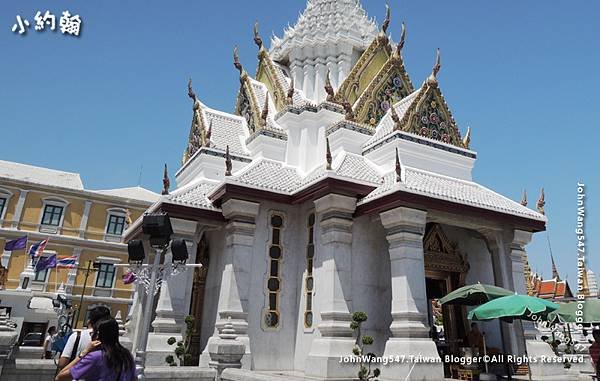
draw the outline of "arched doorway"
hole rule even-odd
[[[424,255],[427,297],[428,301],[428,317],[430,326],[443,327],[443,334],[436,343],[441,353],[447,353],[458,354],[460,347],[465,345],[464,341],[468,331],[468,322],[466,318],[466,310],[464,306],[441,306],[437,300],[454,290],[465,285],[466,274],[469,270],[469,265],[459,251],[456,243],[450,241],[439,224],[427,224],[424,240]]]

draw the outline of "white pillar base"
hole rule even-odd
[[[331,379],[356,378],[358,371],[358,365],[355,363],[344,363],[340,361],[344,357],[352,356],[352,350],[355,344],[355,340],[351,338],[333,337],[315,339],[312,344],[311,349],[306,361],[306,365],[305,374],[308,376],[317,377],[321,379]]]
[[[435,344],[430,338],[396,338],[392,337],[387,341],[384,353],[384,357],[388,357],[395,360],[386,366],[381,366],[381,379],[386,380],[403,380],[420,381],[424,380],[439,381],[444,379],[444,369]],[[396,359],[400,360],[398,363]]]
[[[526,345],[528,357],[537,359],[536,363],[530,363],[531,376],[532,380],[547,380],[551,379],[558,380],[558,379],[567,380],[567,369],[565,369],[563,363],[557,360],[559,360],[548,344],[539,340],[527,340]],[[558,361],[553,361],[554,359]]]

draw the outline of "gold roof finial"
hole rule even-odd
[[[525,189],[523,189],[522,197],[521,201],[521,205],[523,206],[527,206],[528,203],[527,198],[527,194]]]
[[[462,142],[464,147],[468,149],[470,145],[471,137],[471,130],[469,125],[467,128],[467,131],[464,137]]]
[[[397,45],[397,49],[396,49],[398,56],[400,53],[405,44],[406,31],[405,24],[403,21],[402,24],[401,35],[399,43]]]
[[[244,69],[239,59],[238,50],[237,44],[234,48],[233,52],[234,62],[234,66],[240,73],[242,76]]]
[[[205,135],[205,142],[203,142],[203,144],[205,147],[209,147],[210,145],[210,141],[212,133],[212,129],[213,121],[212,118],[209,123],[209,126],[207,131]]]
[[[400,124],[400,119],[395,108],[393,104],[392,104],[390,108],[391,117],[394,123],[394,130],[398,130],[400,129],[399,122]]]
[[[345,119],[349,121],[355,121],[355,115],[352,106],[347,99],[345,99],[342,104],[343,109],[344,107],[345,115]]]
[[[230,157],[229,146],[229,145],[226,146],[225,163],[226,168],[225,175],[226,176],[231,176],[232,174],[232,162]]]
[[[437,75],[439,72],[441,68],[440,50],[441,49],[437,48],[436,61],[435,65],[433,66],[431,75],[429,76],[428,81],[430,83],[437,83]]]
[[[327,94],[327,98],[325,99],[329,102],[331,102],[334,100],[335,94],[334,90],[331,83],[330,76],[330,71],[329,69],[327,70],[325,86],[324,87]]]
[[[264,47],[263,42],[259,34],[258,29],[258,21],[256,21],[253,28],[254,40],[255,44],[258,46],[259,50],[262,50]]]
[[[332,157],[330,147],[329,139],[330,138],[326,137],[326,170],[331,170],[332,168]]]
[[[289,87],[287,94],[287,98],[289,103],[292,104],[293,102],[293,98],[295,90],[294,85],[294,78],[292,77],[290,82]]]
[[[543,215],[545,215],[545,208],[544,210],[545,204],[545,194],[543,186],[541,189],[541,193],[536,205],[537,211]]]
[[[268,99],[269,101],[268,95],[265,95],[265,100],[262,111],[260,117],[260,123],[261,127],[266,127],[267,123],[267,119],[269,111],[269,104]]]
[[[190,77],[188,81],[188,96],[193,100],[194,104],[198,101],[198,99],[192,87],[192,78]]]
[[[395,151],[395,168],[396,178],[396,182],[402,182],[402,180],[401,176],[402,170],[400,162],[398,148],[396,148]]]
[[[387,34],[387,30],[389,26],[391,18],[391,13],[390,9],[389,2],[386,2],[386,15],[384,20],[382,24],[381,30],[383,34]]]
[[[166,162],[164,166],[163,181],[163,189],[161,193],[163,195],[168,195],[169,193],[170,181],[168,175],[168,171]]]

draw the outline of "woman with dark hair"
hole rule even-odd
[[[92,342],[80,353],[78,357],[61,370],[56,377],[55,381],[68,381],[76,379],[84,379],[87,381],[135,381],[135,368],[133,358],[130,352],[119,343],[119,329],[116,320],[111,318],[98,321],[94,326],[94,331],[92,337]]]

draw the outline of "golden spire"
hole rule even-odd
[[[334,90],[331,83],[330,76],[330,71],[329,69],[327,70],[325,86],[324,87],[327,94],[327,98],[325,99],[329,102],[331,102],[334,100],[335,94]]]
[[[537,209],[537,211],[543,215],[545,215],[545,208],[544,210],[545,202],[545,194],[543,186],[541,189],[541,193],[536,205]]]
[[[464,138],[463,139],[462,143],[463,143],[464,148],[470,148],[471,132],[470,126],[468,126],[467,129],[467,131]]]
[[[527,194],[525,189],[523,189],[522,197],[521,201],[521,205],[526,206],[527,206],[528,203],[527,198]]]
[[[230,157],[229,146],[229,145],[226,146],[225,163],[226,168],[225,175],[226,176],[231,176],[232,172],[232,162]]]
[[[258,29],[258,21],[256,21],[253,28],[254,40],[255,44],[258,46],[259,50],[263,50],[264,47],[263,42],[259,34]]]
[[[243,75],[244,69],[239,59],[238,50],[237,44],[234,48],[233,52],[234,62],[234,66],[240,73],[240,75]]]
[[[326,170],[331,170],[332,168],[332,157],[330,147],[329,139],[330,138],[326,137]]]
[[[396,178],[396,182],[402,182],[402,180],[401,176],[402,170],[399,157],[398,149],[396,146],[395,153],[395,168]]]
[[[169,193],[170,181],[168,175],[168,171],[166,162],[164,166],[163,181],[163,189],[161,193],[163,195],[168,195]]]
[[[391,18],[391,14],[390,9],[389,2],[386,2],[386,15],[384,20],[382,24],[381,31],[384,35],[387,34],[387,30],[389,26]]]

